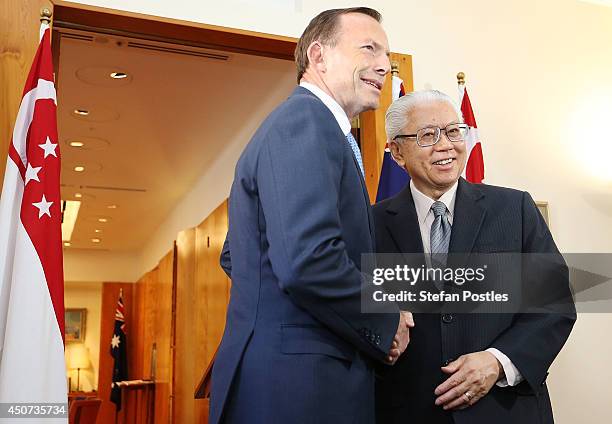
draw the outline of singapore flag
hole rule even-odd
[[[64,317],[62,243],[61,237],[60,158],[56,116],[56,93],[54,84],[49,25],[44,23],[41,27],[41,40],[25,86],[10,145],[0,204],[0,403],[67,403],[67,390],[64,351]],[[47,422],[67,422],[66,418],[43,420]],[[30,422],[22,419],[16,422]]]

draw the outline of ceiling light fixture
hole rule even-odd
[[[123,79],[128,77],[129,76],[125,73],[121,72],[113,72],[110,74],[111,78],[116,79]]]
[[[93,238],[90,240],[94,243],[100,243],[101,241],[101,239],[97,238]]]
[[[69,242],[65,242],[62,244],[66,247],[70,247],[71,245],[71,243]]]
[[[102,230],[100,229],[95,229],[94,232],[97,233],[102,233]]]
[[[75,172],[82,172],[86,169],[84,168],[86,167],[78,165],[80,166],[76,166],[73,168]]]
[[[74,114],[82,116],[87,116],[89,115],[89,111],[84,109],[75,109],[73,112]]]
[[[72,141],[68,144],[73,147],[83,147],[84,145],[84,143],[80,141]]]
[[[109,205],[106,207],[109,209],[117,209],[117,205],[113,204]]]
[[[83,195],[80,193],[75,193],[74,196],[76,198],[82,198]]]
[[[62,241],[69,241],[71,238],[79,211],[81,202],[72,200],[63,201],[63,210],[61,227],[62,237]]]
[[[108,219],[106,218],[101,217],[103,218],[98,218],[98,222],[103,223],[104,223],[108,222]]]

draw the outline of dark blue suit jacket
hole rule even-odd
[[[374,379],[371,360],[384,360],[398,326],[399,314],[362,314],[360,300],[360,254],[374,251],[373,223],[365,184],[351,150],[333,115],[325,105],[308,90],[298,87],[289,98],[267,117],[245,149],[237,164],[229,202],[229,230],[221,264],[231,276],[232,286],[226,326],[213,369],[211,399],[210,422],[257,424],[326,423],[372,423],[374,419]]]
[[[545,382],[549,367],[567,339],[576,318],[569,282],[567,268],[539,211],[528,193],[511,189],[480,184],[471,184],[460,178],[457,190],[449,253],[524,253],[547,254],[547,269],[542,269],[541,275],[547,275],[546,281],[536,281],[543,296],[554,295],[554,299],[562,305],[553,312],[537,313],[524,309],[530,313],[480,314],[415,314],[415,326],[411,331],[411,340],[407,350],[394,367],[381,369],[377,383],[377,422],[381,424],[425,423],[486,424],[493,422],[503,424],[529,423],[548,424],[553,422],[550,400]],[[493,387],[489,393],[472,406],[451,414],[434,405],[434,389],[448,378],[439,368],[464,354],[484,350],[491,347],[496,348],[508,356],[524,377],[524,381],[514,387]],[[417,216],[410,188],[406,186],[398,195],[375,205],[373,209],[375,219],[377,251],[381,253],[423,253],[423,248]],[[539,268],[545,267],[543,262],[533,264]],[[529,275],[537,274],[532,268]],[[536,261],[544,255],[536,255]]]

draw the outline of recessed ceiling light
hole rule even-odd
[[[93,238],[90,240],[94,243],[100,243],[101,241],[101,239],[97,238]]]
[[[79,172],[83,172],[85,169],[85,167],[83,166],[76,166],[72,169],[74,169],[74,171]]]
[[[107,220],[109,219],[105,218],[101,217],[103,218],[98,218],[98,222],[105,223],[109,221]]]
[[[68,144],[73,147],[83,147],[84,145],[84,143],[80,141],[72,141]]]
[[[80,193],[75,193],[74,196],[76,198],[81,198],[84,196]]]
[[[69,242],[65,242],[62,244],[66,247],[70,247],[71,245],[71,243]]]
[[[116,79],[123,79],[128,77],[129,76],[125,73],[121,72],[113,72],[110,74],[111,78]]]
[[[106,207],[109,209],[117,209],[117,205],[113,204],[109,205]]]
[[[82,116],[86,116],[89,115],[89,111],[84,109],[75,109],[73,112],[74,114]]]
[[[102,230],[100,229],[95,229],[94,232],[97,233],[102,233]]]

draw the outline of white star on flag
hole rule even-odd
[[[47,216],[51,217],[50,210],[50,208],[53,203],[54,202],[48,202],[46,199],[44,193],[40,202],[34,202],[33,205],[39,209],[39,218],[40,218],[44,215],[49,215]]]
[[[27,169],[25,175],[25,185],[27,185],[29,181],[33,180],[39,182],[40,182],[38,175],[38,172],[43,168],[41,167],[33,167],[28,162]]]
[[[114,334],[111,341],[111,346],[112,348],[116,348],[119,347],[120,341],[120,337],[115,334]]]
[[[50,143],[52,142],[48,136],[44,144],[41,144],[38,146],[44,150],[44,157],[45,159],[48,155],[52,155],[56,157],[57,157],[55,150],[57,146],[57,144]]]

